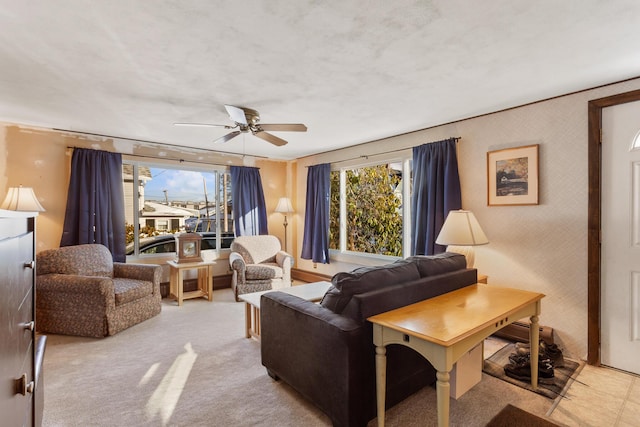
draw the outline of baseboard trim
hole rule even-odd
[[[311,283],[321,281],[331,281],[331,276],[323,274],[300,269],[292,268],[291,273],[293,279]]]
[[[311,282],[326,281],[331,281],[331,276],[299,269],[293,268],[291,272],[293,279],[311,283]],[[214,291],[219,289],[230,288],[231,286],[232,277],[231,273],[226,275],[214,276],[213,285]],[[184,292],[192,291],[197,289],[197,279],[186,279],[184,282]],[[169,295],[169,282],[160,283],[162,297],[165,298]]]
[[[213,279],[213,291],[221,289],[230,288],[231,286],[232,274],[226,274],[228,275],[214,276]],[[184,290],[185,292],[194,291],[198,289],[197,283],[197,279],[185,279],[183,282]],[[161,298],[167,298],[169,294],[169,290],[170,286],[169,282],[160,283]]]
[[[493,335],[502,338],[517,342],[529,342],[529,337],[530,323],[516,321],[495,332]],[[539,338],[543,340],[548,344],[554,344],[554,335],[553,328],[546,326],[539,326]]]

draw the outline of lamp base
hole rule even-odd
[[[448,245],[446,251],[449,252],[458,253],[464,255],[466,259],[467,263],[467,268],[474,268],[475,254],[474,250],[472,246],[462,246]]]

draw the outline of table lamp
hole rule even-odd
[[[284,249],[287,253],[287,228],[288,224],[287,219],[287,214],[294,212],[290,199],[286,197],[280,198],[276,207],[275,212],[282,213],[284,216],[284,222],[283,224],[285,233],[284,234]]]
[[[473,268],[475,260],[475,256],[473,246],[482,245],[489,243],[487,238],[477,220],[472,212],[463,210],[450,211],[435,242],[436,244],[447,245],[447,252],[453,252],[463,254],[467,262],[467,268]]]
[[[21,185],[18,187],[11,187],[8,192],[0,208],[2,209],[18,211],[39,212],[44,212],[45,210],[38,200],[32,188],[30,187],[23,187]]]

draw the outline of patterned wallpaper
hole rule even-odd
[[[463,200],[463,208],[474,212],[490,241],[488,245],[476,247],[476,266],[481,274],[489,275],[489,285],[521,288],[544,293],[540,324],[554,328],[556,342],[573,358],[587,358],[587,235],[588,171],[587,104],[589,100],[640,89],[640,78],[628,81],[557,98],[550,100],[358,146],[356,151],[347,149],[304,159],[298,163],[298,182],[306,182],[305,165],[349,158],[362,153],[380,153],[455,136],[462,136],[458,148]],[[534,206],[487,206],[486,154],[490,151],[539,143],[539,204]],[[316,271],[327,274],[349,269],[352,265],[334,263],[329,266],[318,266]],[[299,268],[313,270],[304,260],[296,260]],[[304,189],[299,189],[298,196],[304,201]]]

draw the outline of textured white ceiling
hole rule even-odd
[[[273,0],[267,1],[121,0],[0,0],[0,120],[11,122],[281,159],[292,159],[453,121],[640,75],[639,39],[640,3],[636,0],[541,0],[536,2],[516,0],[360,1]],[[249,107],[260,111],[262,123],[305,123],[309,130],[305,133],[273,132],[290,143],[278,148],[248,133],[216,146],[211,142],[229,131],[222,128],[190,128],[173,126],[174,121],[231,124],[223,104]]]

